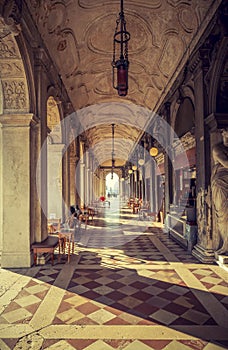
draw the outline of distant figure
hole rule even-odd
[[[71,214],[75,214],[75,210],[74,206],[70,206],[70,210]]]
[[[214,166],[212,172],[211,180],[212,194],[212,198],[215,211],[217,227],[221,242],[222,242],[221,248],[216,252],[219,254],[228,254],[228,129],[222,131],[223,143],[218,144],[213,147],[212,153],[214,161]]]
[[[78,205],[76,205],[75,213],[76,213],[77,218],[79,218],[79,217],[82,213],[82,212]]]

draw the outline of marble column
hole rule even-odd
[[[30,219],[31,227],[30,225],[31,237],[31,242],[40,241],[42,240],[42,230],[41,226],[42,220],[42,208],[38,189],[40,188],[41,184],[40,174],[41,170],[40,160],[41,138],[41,123],[39,119],[34,116],[30,124],[31,128],[30,129],[30,144],[31,154],[30,152],[31,166],[30,170],[31,178],[31,194],[30,199],[31,197]]]
[[[1,265],[3,268],[24,267],[31,267],[31,258],[30,245],[31,241],[30,224],[31,194],[31,182],[36,180],[31,178],[30,165],[30,123],[32,118],[32,114],[22,114],[12,115],[9,114],[0,116],[0,139],[1,145],[0,150],[1,154],[0,177],[0,201],[1,205],[0,232]]]
[[[150,162],[150,187],[151,191],[150,196],[150,206],[151,212],[156,212],[156,184],[155,179],[156,175],[155,166],[155,161],[153,158]]]
[[[82,162],[80,162],[80,193],[81,203],[81,207],[84,207],[85,205],[85,164]]]
[[[70,204],[73,205],[78,204],[76,196],[77,189],[76,186],[76,169],[77,157],[72,155],[70,157]]]
[[[197,199],[196,203],[197,209],[197,224],[198,228],[197,239],[197,243],[194,247],[192,254],[204,263],[214,263],[214,255],[212,237],[211,212],[210,187],[210,170],[210,162],[208,158],[210,155],[210,150],[209,143],[210,137],[208,131],[208,129],[205,124],[205,117],[207,114],[206,107],[206,89],[204,79],[206,73],[205,68],[205,60],[200,58],[200,53],[197,53],[196,62],[191,70],[194,74],[195,96],[195,126],[196,148],[196,193]]]
[[[165,216],[169,213],[170,207],[170,205],[173,201],[173,186],[172,188],[173,182],[173,178],[172,173],[173,175],[172,164],[172,159],[170,159],[172,156],[171,141],[170,137],[171,137],[169,130],[170,130],[167,126],[166,136],[165,134],[166,144],[166,151],[164,157],[165,177],[165,190],[164,188],[165,194]],[[170,112],[170,102],[166,102],[168,103],[165,103],[166,117],[166,121],[169,126],[170,124],[171,117]]]
[[[55,214],[56,218],[61,218],[61,222],[62,220],[62,191],[62,154],[65,144],[49,144],[48,147],[48,217],[50,217],[50,213]]]
[[[79,135],[75,140],[76,150],[75,167],[75,177],[74,181],[75,189],[75,204],[80,206],[81,202],[80,204],[80,140]]]
[[[69,215],[69,208],[71,204],[70,201],[70,151],[68,147],[67,149],[63,149],[62,166],[62,195],[63,199],[62,212],[62,219],[64,223]]]

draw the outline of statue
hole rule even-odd
[[[217,250],[217,254],[228,254],[228,128],[222,131],[223,142],[214,146],[212,152],[213,157],[214,161],[214,165],[211,178],[212,196],[216,219],[216,226],[218,230],[220,241],[222,243],[221,248]]]

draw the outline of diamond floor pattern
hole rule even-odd
[[[137,233],[137,226],[133,231],[132,224],[127,227],[129,233],[126,240],[118,231],[118,245],[109,245],[115,241],[106,232],[102,247],[102,239],[100,231],[84,231],[84,244],[76,240],[75,251],[68,265],[65,255],[59,264],[56,257],[54,267],[49,262],[44,265],[11,271],[1,270],[5,274],[9,274],[9,287],[0,299],[0,349],[53,349],[102,350],[145,350],[150,349],[159,350],[186,349],[205,350],[228,349],[228,274],[218,266],[202,264],[176,243],[172,241],[157,223]],[[125,210],[123,216],[126,222],[126,211],[129,219],[137,222],[136,217]]]

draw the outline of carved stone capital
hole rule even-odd
[[[213,132],[217,130],[217,129],[221,129],[226,128],[228,127],[228,115],[225,113],[213,113],[206,117],[205,120],[205,124],[209,126],[210,132]]]
[[[34,116],[33,114],[29,113],[25,114],[5,114],[0,116],[0,125],[3,127],[29,127]]]

